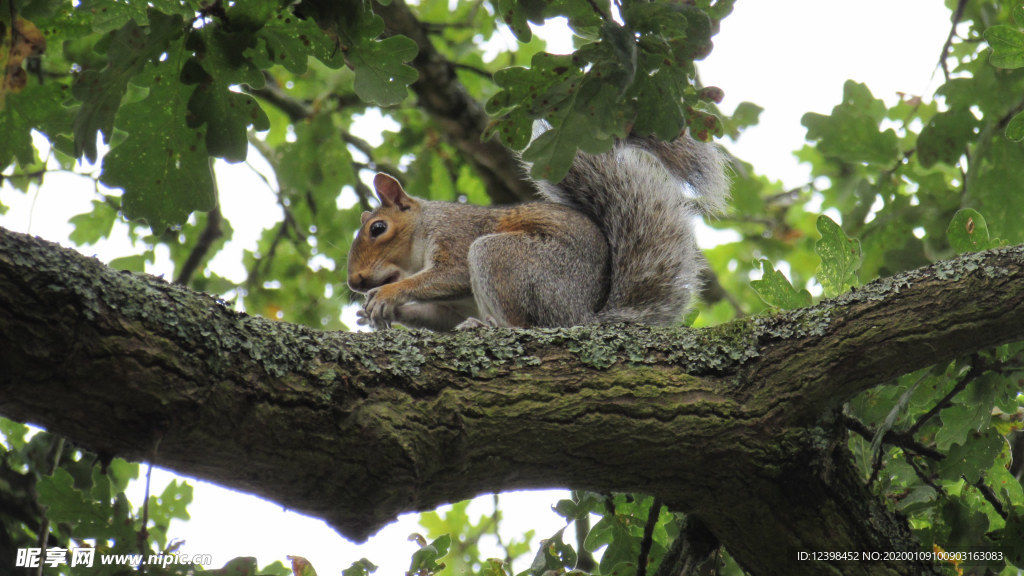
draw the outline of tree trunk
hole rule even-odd
[[[0,229],[0,414],[35,423],[105,455],[144,460],[269,498],[296,510],[324,518],[346,536],[361,540],[400,514],[499,490],[551,487],[648,493],[701,521],[750,574],[924,574],[934,569],[925,562],[796,562],[798,552],[917,550],[905,521],[872,495],[852,466],[836,411],[854,394],[916,369],[1024,337],[1024,246],[972,254],[874,283],[815,307],[703,329],[597,326],[534,331],[496,329],[450,334],[395,330],[371,334],[327,333],[238,313],[212,298],[148,276],[116,272],[93,260],[43,241]]]

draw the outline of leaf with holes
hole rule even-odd
[[[816,225],[818,231],[822,236],[815,244],[815,251],[821,260],[817,273],[817,277],[824,289],[825,297],[833,297],[858,284],[857,272],[861,266],[862,253],[859,240],[847,236],[840,226],[827,216],[822,215],[818,219]]]

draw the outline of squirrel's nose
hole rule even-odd
[[[349,287],[354,291],[359,292],[364,292],[366,280],[363,274],[355,274],[349,276],[348,283]]]

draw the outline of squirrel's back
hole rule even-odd
[[[666,324],[678,321],[690,302],[691,295],[699,286],[699,276],[704,266],[704,259],[696,245],[694,234],[694,220],[701,213],[713,213],[721,211],[728,196],[729,182],[724,170],[724,155],[715,145],[696,141],[685,135],[671,143],[645,138],[633,138],[617,143],[610,152],[598,155],[578,154],[567,176],[560,184],[537,183],[542,195],[552,201],[572,206],[591,217],[602,230],[609,243],[611,279],[606,304],[598,314],[598,320],[606,322],[636,322],[652,324]]]

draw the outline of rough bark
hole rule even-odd
[[[914,563],[828,565],[795,562],[796,551],[903,550],[916,547],[905,522],[874,498],[853,470],[834,413],[852,395],[915,369],[1024,337],[1024,246],[969,255],[878,282],[812,308],[700,330],[612,326],[530,331],[496,330],[451,334],[396,330],[372,334],[328,333],[236,313],[216,300],[148,276],[123,273],[46,242],[0,229],[0,414],[46,427],[100,453],[145,460],[275,500],[291,508],[324,518],[349,538],[365,538],[398,514],[497,490],[563,486],[586,490],[647,492],[700,521],[751,574],[922,574],[932,568]]]

